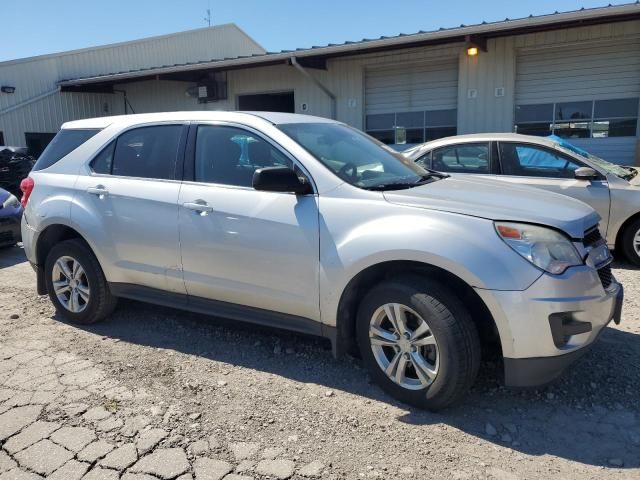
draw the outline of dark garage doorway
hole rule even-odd
[[[268,111],[288,113],[295,113],[294,91],[289,92],[269,93],[260,94],[240,95],[238,97],[238,109],[244,111]]]
[[[25,135],[26,146],[28,146],[29,154],[35,158],[38,158],[43,151],[48,145],[56,135],[55,133],[44,133],[26,132]]]

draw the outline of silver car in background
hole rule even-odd
[[[640,266],[640,178],[637,168],[618,166],[582,150],[559,138],[554,139],[507,133],[464,135],[444,138],[416,146],[402,152],[406,157],[429,169],[456,174],[468,174],[481,175],[510,183],[536,187],[577,198],[593,207],[602,217],[600,226],[610,248],[622,253],[631,263]]]
[[[336,354],[358,349],[373,379],[395,398],[424,408],[441,409],[463,396],[476,379],[482,350],[496,349],[503,358],[506,385],[538,385],[552,380],[594,343],[610,320],[620,321],[623,289],[611,274],[609,251],[597,228],[601,217],[586,204],[564,196],[486,179],[454,178],[430,172],[347,125],[321,118],[277,113],[181,112],[91,119],[67,123],[43,153],[28,178],[22,182],[24,212],[22,230],[26,255],[37,273],[37,293],[47,293],[61,315],[70,322],[93,323],[111,315],[119,296],[330,338]]]

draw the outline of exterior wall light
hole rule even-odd
[[[487,40],[485,37],[470,35],[465,36],[466,44],[466,48],[467,56],[471,57],[475,57],[479,55],[480,51],[487,52]]]
[[[15,91],[15,87],[11,86],[1,86],[0,89],[1,92],[9,94],[13,94]]]

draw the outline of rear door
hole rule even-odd
[[[610,213],[610,195],[608,182],[604,176],[590,181],[576,179],[574,175],[575,169],[587,166],[573,157],[539,145],[515,142],[499,142],[498,146],[501,174],[498,178],[509,182],[531,186],[574,197],[588,204],[602,216],[601,229],[603,233],[607,231]]]
[[[76,197],[71,218],[85,226],[95,246],[110,282],[121,284],[125,288],[130,284],[185,294],[180,266],[178,228],[178,197],[181,184],[181,162],[188,126],[181,124],[154,124],[130,129],[121,134],[101,151],[91,162],[91,174],[79,176],[76,186]]]

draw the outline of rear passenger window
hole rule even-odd
[[[251,187],[254,172],[259,168],[274,166],[287,166],[292,168],[292,163],[284,154],[260,137],[248,131],[233,127],[204,125],[198,127],[196,139],[195,157],[195,181],[200,182],[238,186]]]
[[[490,150],[489,143],[472,143],[468,144],[450,146],[437,149],[432,152],[432,168],[437,171],[456,173],[474,173],[483,174],[490,173],[489,164],[489,154]]]
[[[113,161],[113,156],[115,148],[115,142],[113,142],[101,151],[94,159],[91,164],[93,172],[101,174],[111,174],[111,170]]]
[[[100,174],[96,168],[106,171],[110,169],[112,175],[144,178],[165,179],[175,179],[176,162],[182,129],[182,125],[159,125],[157,126],[143,127],[127,131],[117,139],[110,162],[109,148],[105,149],[94,161],[93,170]]]
[[[55,136],[42,153],[33,168],[34,171],[46,169],[56,163],[98,133],[100,129],[63,129]]]

